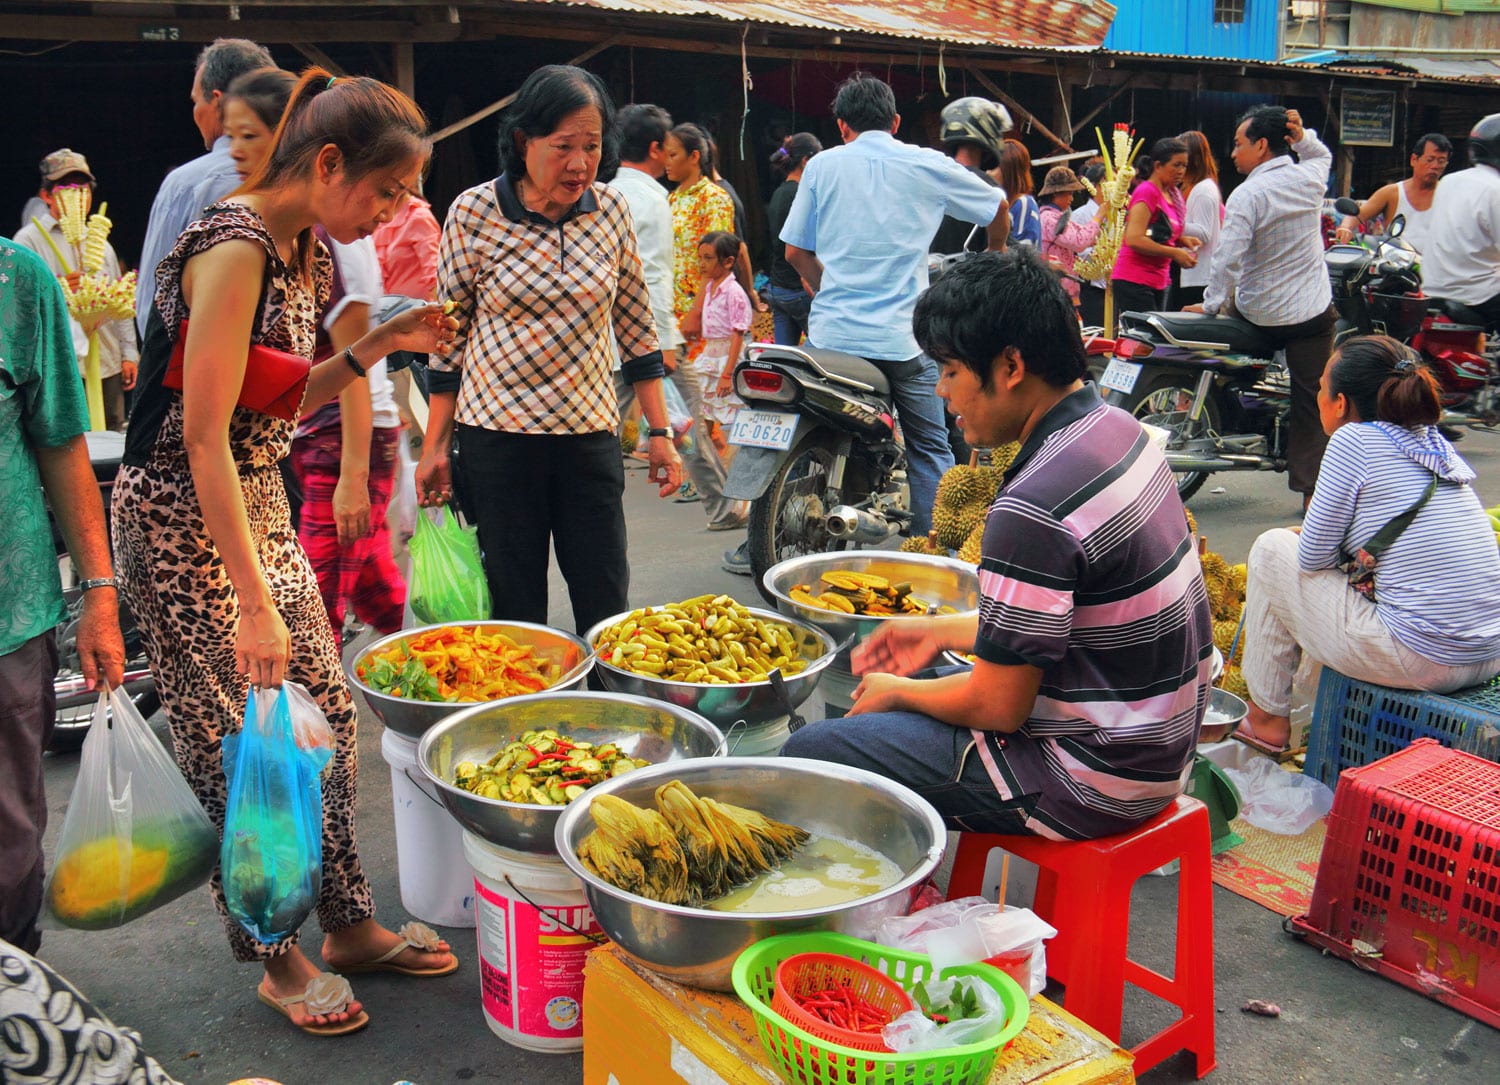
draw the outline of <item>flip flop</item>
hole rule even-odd
[[[334,1008],[321,1010],[324,1014],[344,1012],[353,1000],[353,993],[344,977],[331,973],[323,973],[311,980],[301,994],[285,998],[278,998],[267,990],[264,980],[257,988],[257,995],[260,1001],[292,1021],[290,1007],[298,1003],[320,1003]],[[344,1022],[321,1025],[292,1023],[308,1035],[327,1037],[346,1035],[364,1028],[369,1022],[369,1015],[362,1010],[357,1015]]]
[[[418,922],[408,922],[397,932],[402,941],[380,957],[360,963],[341,966],[340,971],[349,974],[365,974],[386,972],[415,977],[428,978],[443,976],[453,973],[459,966],[457,957],[449,951],[450,961],[446,965],[427,968],[416,968],[396,963],[394,959],[409,948],[416,949],[426,952],[438,952],[432,948],[441,941],[436,932],[426,925]]]
[[[1229,736],[1262,753],[1275,758],[1278,762],[1288,760],[1294,755],[1288,745],[1278,745],[1259,738],[1249,728],[1248,722],[1244,722]]]

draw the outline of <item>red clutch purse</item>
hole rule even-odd
[[[290,422],[298,417],[312,363],[300,356],[261,345],[251,345],[248,353],[246,370],[237,405]],[[163,387],[180,391],[183,386],[184,359],[187,324],[186,319],[181,323],[175,344],[162,380]]]

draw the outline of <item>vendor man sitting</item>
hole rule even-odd
[[[1197,556],[1169,467],[1147,434],[1129,414],[1104,404],[1086,375],[1086,358],[1071,301],[1053,273],[1028,250],[974,256],[953,268],[918,300],[914,318],[915,337],[942,368],[937,388],[973,447],[1023,443],[987,516],[982,549],[979,615],[890,620],[854,654],[854,669],[863,675],[850,716],[812,724],[791,735],[783,754],[858,766],[902,782],[930,800],[953,830],[1088,839],[1131,830],[1167,807],[1186,784],[1210,688],[1211,622]],[[972,671],[931,678],[910,678],[950,649],[972,651],[978,657]]]

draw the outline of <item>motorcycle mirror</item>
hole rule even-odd
[[[1360,204],[1352,198],[1346,197],[1340,197],[1335,202],[1335,209],[1341,214],[1347,216],[1357,216],[1360,208]]]
[[[1406,225],[1406,220],[1403,214],[1398,213],[1392,221],[1387,232],[1389,236],[1393,238],[1398,237],[1403,233]]]

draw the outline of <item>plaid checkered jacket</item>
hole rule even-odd
[[[429,357],[433,391],[458,390],[455,419],[461,424],[510,433],[581,434],[615,431],[619,420],[612,380],[613,343],[618,341],[624,379],[633,382],[663,375],[651,306],[627,203],[618,192],[596,183],[561,221],[554,222],[523,207],[505,175],[460,194],[451,208],[440,239],[438,295],[455,301],[460,327],[450,351]]]

